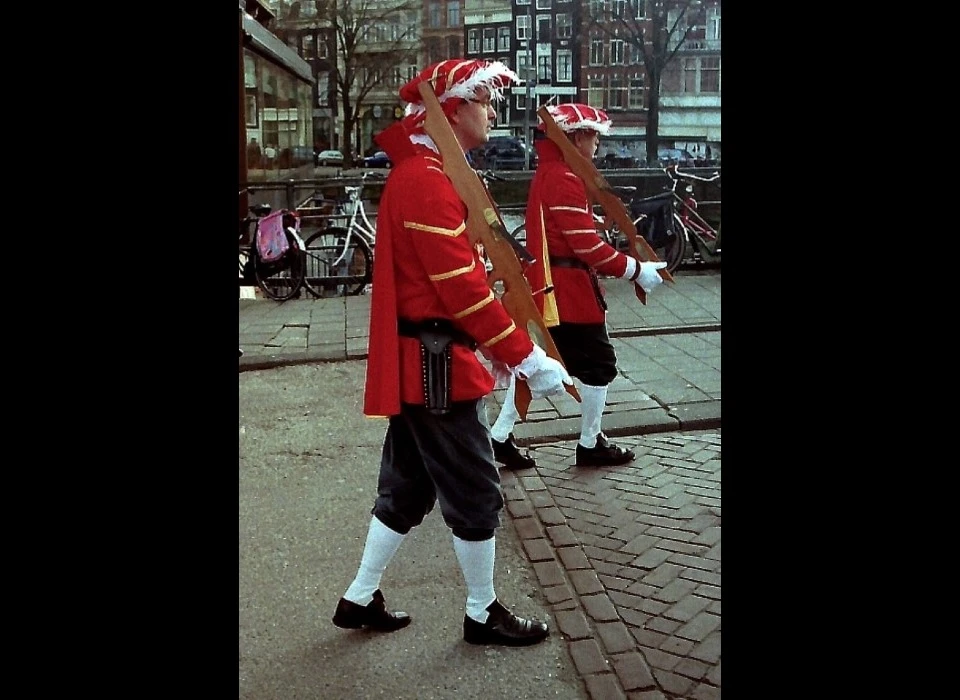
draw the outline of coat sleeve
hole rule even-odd
[[[559,250],[554,255],[575,257],[601,274],[613,277],[623,276],[627,266],[627,256],[621,253],[604,241],[597,233],[596,226],[582,180],[572,172],[566,170],[561,177],[556,178],[555,187],[545,188],[544,197],[545,207],[556,224],[562,239]],[[568,252],[559,252],[565,248]]]

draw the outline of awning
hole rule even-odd
[[[288,69],[312,85],[314,79],[310,65],[288,46],[281,41],[267,29],[244,11],[243,16],[243,29],[245,36],[245,43],[248,36],[250,38],[252,47],[270,60]]]

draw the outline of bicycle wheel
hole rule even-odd
[[[347,245],[347,232],[344,228],[335,227],[320,230],[309,237],[306,242],[306,272],[303,284],[315,297],[358,295],[372,279],[373,253],[366,241],[358,236],[351,236]]]
[[[522,224],[512,231],[512,235],[522,246],[526,247],[526,233],[525,224]]]
[[[254,276],[257,283],[267,297],[277,301],[285,301],[299,295],[304,280],[305,270],[305,255],[291,235],[287,232],[287,237],[290,242],[290,250],[277,262],[264,262],[258,255],[254,255]]]
[[[674,222],[673,231],[651,247],[661,261],[667,262],[667,271],[673,273],[680,265],[685,257],[687,232],[676,212],[673,217]]]

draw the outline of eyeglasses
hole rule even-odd
[[[468,101],[483,106],[484,108],[488,108],[492,107],[492,101],[489,97],[482,100],[478,99],[468,99]]]

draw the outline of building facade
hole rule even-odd
[[[240,183],[308,176],[312,174],[313,161],[311,141],[312,129],[311,118],[312,72],[310,66],[296,53],[269,30],[273,18],[272,13],[260,0],[240,0],[238,5],[240,44]]]
[[[610,135],[602,140],[598,157],[610,153],[643,163],[654,82],[651,78],[649,58],[643,55],[661,34],[667,42],[658,48],[659,76],[658,138],[660,147],[685,149],[698,158],[721,159],[721,0],[340,0],[340,4],[262,0],[275,10],[277,35],[309,63],[313,78],[312,142],[320,147],[341,148],[345,119],[337,96],[336,75],[348,62],[371,73],[372,89],[359,88],[363,81],[354,82],[350,103],[361,105],[351,141],[359,154],[374,150],[373,136],[401,116],[403,107],[396,98],[400,86],[428,64],[461,56],[503,61],[525,81],[506,93],[507,99],[499,105],[495,134],[528,138],[537,123],[536,110],[543,104],[579,101],[607,110],[615,124]],[[360,16],[362,41],[347,51],[331,25],[331,7],[340,7],[336,22]],[[414,60],[398,60],[405,50],[417,52]]]

